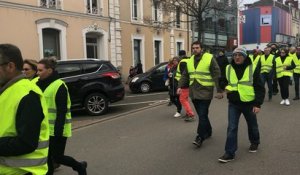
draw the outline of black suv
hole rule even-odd
[[[61,77],[66,83],[70,94],[72,109],[77,109],[84,108],[89,115],[99,115],[103,114],[107,112],[109,103],[110,103],[122,100],[124,98],[125,90],[123,85],[121,81],[121,77],[119,73],[115,67],[108,61],[89,59],[84,60],[76,60],[58,61],[57,67],[56,69]]]

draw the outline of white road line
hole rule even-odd
[[[159,95],[165,95],[163,94],[168,95],[168,93],[166,92],[162,92],[164,93],[154,93],[139,95],[135,95],[125,96],[125,98],[129,98],[138,97],[148,96]]]
[[[167,102],[169,100],[157,100],[155,101],[145,101],[141,102],[129,103],[120,104],[116,104],[108,105],[111,107],[121,106],[134,105],[139,104],[152,103],[156,103],[154,104],[159,103]]]

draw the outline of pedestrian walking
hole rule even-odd
[[[296,50],[296,54],[293,58],[293,61],[296,67],[295,68],[293,71],[293,75],[295,87],[295,98],[294,96],[293,100],[299,100],[299,86],[300,70],[300,47],[297,47]]]
[[[274,55],[270,53],[271,49],[270,47],[266,47],[264,50],[264,54],[261,57],[261,75],[262,81],[264,86],[267,81],[268,93],[268,100],[270,101],[272,100],[273,90],[272,83],[274,70],[273,69],[273,65],[275,60]]]
[[[179,87],[177,91],[178,94],[181,94],[181,87],[187,83],[189,83],[190,92],[190,96],[194,105],[196,111],[198,115],[199,121],[198,120],[197,134],[196,138],[193,143],[198,147],[200,147],[205,139],[211,137],[212,133],[212,129],[211,124],[208,117],[209,108],[211,101],[213,97],[214,89],[215,85],[217,89],[217,98],[223,98],[222,91],[219,86],[220,69],[217,63],[212,54],[203,52],[199,41],[195,41],[192,45],[193,54],[187,62],[187,68],[185,72],[183,72],[181,78],[179,82]]]
[[[173,59],[169,59],[168,64],[166,65],[164,73],[163,80],[165,82],[165,86],[167,86],[170,91],[170,80],[169,82],[170,78],[169,80],[170,76],[169,78],[170,69],[172,68],[173,64]],[[173,100],[169,92],[169,100],[170,98],[168,105],[169,106],[170,106],[175,102],[171,101]]]
[[[18,47],[11,44],[0,44],[0,127],[0,174],[5,175],[43,175],[47,173],[47,162],[49,138],[49,127],[47,115],[47,108],[45,99],[41,90],[22,74],[23,64],[23,60],[21,52]]]
[[[272,88],[273,95],[277,95],[279,91],[278,87],[278,83],[275,72],[273,76],[273,81],[272,86],[273,90]],[[271,54],[275,56],[275,58],[279,57],[280,55],[279,51],[276,44],[272,44],[271,47]]]
[[[23,68],[23,72],[27,78],[34,82],[35,84],[38,81],[39,77],[37,75],[37,63],[39,63],[35,60],[31,59],[25,59],[24,61]]]
[[[38,64],[38,71],[39,79],[37,84],[43,92],[47,103],[49,115],[50,136],[50,140],[48,162],[48,169],[47,175],[52,175],[54,170],[53,162],[67,166],[72,167],[73,170],[77,171],[79,175],[86,175],[87,162],[84,161],[80,162],[69,156],[64,155],[64,153],[67,141],[67,138],[71,137],[71,114],[70,110],[71,104],[69,95],[67,87],[65,83],[60,79],[56,70],[55,71],[56,64],[56,60],[53,58],[45,58],[40,60]]]
[[[293,73],[293,69],[296,67],[294,62],[293,61],[293,57],[289,56],[288,55],[289,52],[288,49],[282,48],[280,50],[280,56],[275,59],[275,64],[274,66],[276,77],[279,83],[280,88],[280,92],[282,100],[281,100],[280,104],[289,106],[290,105],[289,96],[289,90],[290,78],[292,77]]]
[[[169,93],[171,100],[175,105],[177,109],[176,110],[176,114],[175,112],[174,117],[180,117],[181,115],[182,106],[179,99],[179,95],[177,94],[178,82],[179,78],[177,76],[176,78],[177,67],[180,60],[179,57],[173,57],[172,62],[172,67],[170,68],[169,75],[169,80],[170,84]]]
[[[264,99],[265,90],[260,77],[260,70],[256,69],[257,65],[253,63],[247,55],[245,49],[240,48],[236,48],[233,52],[233,61],[226,68],[226,79],[223,81],[227,81],[227,85],[225,89],[229,103],[228,108],[228,120],[227,137],[225,147],[225,154],[218,159],[221,162],[225,163],[234,160],[237,149],[237,142],[239,119],[242,113],[243,114],[247,123],[248,129],[248,136],[251,144],[249,148],[249,152],[256,152],[260,143],[260,139],[259,132],[256,115],[259,112]]]
[[[195,119],[194,113],[190,104],[189,99],[189,82],[185,83],[187,84],[182,85],[181,89],[181,93],[179,96],[180,103],[181,103],[186,112],[186,115],[184,116],[184,120],[188,122],[190,121],[194,121]],[[186,71],[187,67],[186,61],[190,58],[186,56],[186,52],[185,50],[181,50],[180,49],[179,54],[180,61],[177,67],[176,78],[176,79],[180,80],[182,71],[183,72]]]

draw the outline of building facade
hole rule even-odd
[[[125,77],[127,76],[129,67],[138,63],[142,63],[145,70],[161,62],[166,61],[177,54],[180,49],[188,50],[190,44],[189,37],[189,31],[186,24],[173,24],[166,27],[160,26],[157,24],[164,24],[164,20],[169,20],[173,14],[163,14],[159,5],[150,0],[82,0],[78,1],[58,0],[0,0],[0,20],[2,23],[1,28],[0,39],[1,43],[11,43],[17,45],[22,51],[24,58],[39,60],[44,57],[51,56],[57,56],[59,60],[78,59],[87,59],[91,58],[95,59],[110,60],[115,66],[120,68],[121,73]],[[178,17],[184,18],[183,14]]]

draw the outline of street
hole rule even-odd
[[[299,174],[300,170],[299,164],[300,158],[300,136],[299,129],[300,121],[299,117],[300,109],[299,107],[300,101],[291,101],[291,106],[284,106],[279,104],[280,100],[280,95],[274,96],[273,102],[264,102],[262,110],[258,115],[258,120],[261,137],[261,142],[257,153],[249,153],[248,148],[250,144],[248,140],[247,129],[243,116],[240,121],[238,149],[235,160],[226,164],[221,164],[217,160],[224,152],[224,148],[226,136],[227,120],[227,99],[220,100],[214,99],[211,105],[209,114],[213,129],[213,133],[212,137],[204,142],[202,147],[197,150],[192,143],[196,134],[197,122],[185,123],[182,118],[174,118],[175,106],[167,106],[166,103],[151,108],[145,109],[100,122],[75,129],[73,133],[73,137],[69,139],[66,150],[66,154],[73,156],[79,160],[86,160],[88,163],[88,175],[173,175],[228,174],[252,174]],[[76,174],[70,167],[61,166],[56,172],[57,175],[69,175]],[[291,93],[289,98],[293,98],[293,93]]]

